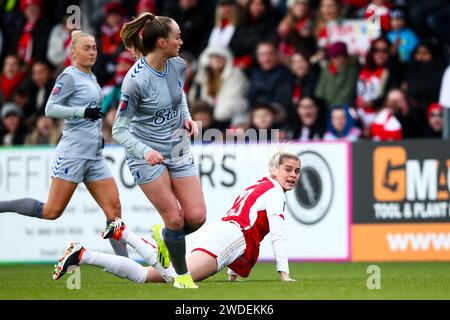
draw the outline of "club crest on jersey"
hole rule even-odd
[[[128,106],[129,96],[128,96],[124,94],[123,94],[120,100],[119,107],[119,111],[121,112],[127,109]]]
[[[52,91],[52,95],[58,95],[61,91],[61,87],[62,89],[63,84],[62,82],[58,82],[55,86]]]

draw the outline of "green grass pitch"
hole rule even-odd
[[[291,276],[299,281],[290,283],[282,283],[279,279],[273,263],[258,263],[249,278],[242,282],[236,283],[227,283],[225,270],[199,284],[199,290],[178,290],[167,284],[136,284],[113,276],[97,268],[89,266],[81,266],[81,290],[68,290],[66,282],[68,275],[56,282],[51,279],[52,265],[0,265],[0,299],[125,299],[194,300],[198,299],[215,300],[238,299],[261,300],[340,299],[450,299],[450,263],[375,263],[381,268],[381,289],[368,290],[367,285],[369,263],[290,263]]]

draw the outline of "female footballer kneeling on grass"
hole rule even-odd
[[[72,32],[71,47],[71,52],[74,65],[66,68],[58,77],[46,105],[46,116],[66,120],[62,137],[56,148],[56,158],[52,173],[52,180],[47,202],[43,203],[38,200],[30,198],[19,199],[10,201],[0,201],[0,212],[15,212],[22,215],[51,220],[55,220],[61,216],[75,191],[79,183],[83,182],[106,216],[108,224],[116,218],[121,216],[121,208],[118,189],[102,153],[103,147],[103,139],[101,133],[102,119],[101,105],[103,97],[102,91],[92,70],[97,57],[97,47],[94,37],[76,29]],[[110,241],[116,255],[128,256],[125,244],[119,241]]]
[[[195,281],[203,280],[215,274],[228,265],[230,281],[238,280],[236,276],[247,277],[258,259],[260,242],[270,231],[272,244],[276,261],[276,266],[282,281],[295,281],[290,278],[287,254],[287,242],[285,228],[285,192],[294,189],[300,178],[300,160],[297,155],[286,152],[279,152],[271,157],[269,164],[269,176],[260,180],[255,184],[243,190],[225,216],[219,221],[206,226],[197,231],[197,236],[191,246],[192,250],[186,259],[188,267]],[[69,266],[73,265],[86,264],[98,266],[119,277],[128,279],[137,283],[173,281],[175,274],[171,268],[166,269],[162,268],[157,259],[157,244],[144,240],[126,228],[121,219],[118,219],[107,227],[103,235],[104,239],[111,237],[126,241],[150,266],[145,268],[131,259],[90,251],[82,247],[81,243],[72,243],[55,267],[53,277],[56,281],[66,272]]]

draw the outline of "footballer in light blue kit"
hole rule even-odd
[[[122,93],[113,130],[113,136],[125,146],[127,162],[137,184],[145,184],[159,177],[167,166],[171,178],[194,176],[198,174],[192,158],[190,147],[190,141],[184,128],[184,120],[191,118],[183,89],[185,76],[185,63],[179,56],[167,60],[164,72],[159,72],[151,67],[144,58],[139,59],[126,75],[122,85]],[[163,163],[150,166],[144,158],[147,153],[152,149],[157,151],[165,158]]]
[[[101,134],[102,118],[103,114],[100,107],[103,97],[101,89],[92,71],[97,55],[97,48],[94,37],[79,30],[74,30],[71,35],[71,52],[74,65],[66,68],[58,77],[46,105],[46,116],[65,120],[63,135],[56,149],[56,157],[52,172],[52,178],[47,203],[31,198],[25,198],[8,201],[0,201],[0,212],[15,212],[22,215],[43,219],[54,220],[61,216],[80,182],[84,182],[88,190],[103,211],[107,219],[107,224],[121,216],[121,209],[118,189],[102,153],[103,145],[103,139]],[[128,256],[125,243],[115,240],[110,242],[116,254],[123,256]]]
[[[151,232],[158,246],[158,260],[163,268],[168,268],[171,261],[177,275],[174,280],[174,287],[182,289],[194,289],[198,287],[194,282],[186,264],[186,249],[185,236],[201,227],[206,219],[206,208],[197,169],[194,164],[191,152],[189,136],[199,133],[197,124],[191,119],[183,89],[185,78],[185,62],[177,56],[183,43],[179,25],[171,17],[157,16],[147,11],[123,25],[120,33],[125,47],[141,57],[128,72],[122,84],[121,97],[112,132],[113,138],[125,147],[127,160],[131,172],[140,188],[159,213],[164,222],[164,227],[158,224],[151,227]],[[107,230],[114,230],[113,222]]]
[[[103,146],[103,139],[101,134],[102,118],[94,120],[84,118],[85,108],[99,109],[103,98],[103,94],[94,74],[87,74],[73,65],[65,69],[56,80],[55,86],[50,96],[46,106],[48,116],[65,119],[65,123],[62,137],[56,149],[56,159],[51,176],[77,183],[100,180],[112,177],[102,152]]]

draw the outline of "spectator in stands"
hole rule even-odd
[[[178,23],[180,27],[183,40],[183,50],[188,51],[196,57],[206,48],[209,36],[214,25],[214,15],[210,14],[214,11],[215,2],[208,0],[179,0],[179,10],[174,18]]]
[[[351,115],[350,108],[346,105],[336,105],[330,110],[327,126],[328,129],[324,136],[324,140],[341,140],[354,141],[358,140],[362,133],[361,129],[357,127],[354,116]]]
[[[252,107],[252,110],[250,116],[250,128],[255,130],[256,134],[257,142],[278,142],[282,139],[284,139],[284,132],[280,135],[280,131],[275,124],[277,111],[274,107],[267,103],[258,103],[257,105]]]
[[[327,105],[320,98],[305,96],[300,101],[297,107],[297,113],[296,122],[289,136],[293,140],[305,141],[320,140],[322,139],[326,130]]]
[[[116,64],[116,60],[120,53],[125,49],[120,36],[120,30],[127,19],[123,5],[117,2],[111,2],[106,5],[104,9],[105,18],[99,29],[97,34],[98,52],[98,56],[96,65],[94,71],[98,79],[99,84],[102,86],[108,83],[113,77],[115,73]]]
[[[233,66],[233,58],[231,52],[226,48],[214,45],[207,48],[200,56],[198,70],[191,89],[189,93],[189,99],[192,104],[198,99],[208,102],[214,109],[214,119],[225,127],[232,121],[234,116],[246,111],[248,109],[246,97],[249,87],[249,83],[242,70]]]
[[[133,55],[130,50],[123,50],[118,56],[116,60],[116,66],[115,73],[113,77],[102,89],[104,97],[102,104],[102,111],[106,114],[110,108],[116,108],[120,102],[121,90],[122,81],[129,70],[135,62]]]
[[[215,21],[215,25],[211,32],[209,36],[208,45],[220,45],[224,47],[228,47],[233,36],[236,30],[238,23],[239,18],[237,9],[238,9],[237,5],[235,0],[219,0],[217,4]]]
[[[315,88],[318,82],[320,71],[320,67],[316,64],[311,64],[309,60],[309,56],[301,52],[295,52],[292,56],[290,60],[290,70],[293,75],[292,105],[296,106],[301,98],[305,96],[310,96],[314,94]]]
[[[309,55],[312,55],[317,50],[316,41],[313,35],[312,25],[313,23],[312,11],[310,7],[309,0],[287,0],[288,11],[286,15],[281,21],[277,29],[277,33],[280,39],[279,49],[281,61],[289,65],[289,58],[297,51],[305,52]]]
[[[409,98],[403,90],[397,88],[393,88],[388,92],[385,104],[386,107],[393,111],[396,118],[400,121],[402,128],[402,138],[419,138],[425,136],[426,119],[426,115],[423,108],[420,108],[420,106],[412,104]]]
[[[185,62],[186,66],[185,75],[184,90],[187,94],[188,93],[194,81],[195,76],[197,72],[197,61],[195,57],[190,53],[186,51],[182,51],[179,53],[179,57],[183,59]]]
[[[26,134],[26,130],[23,124],[23,112],[18,106],[11,102],[6,102],[3,106],[0,113],[2,123],[0,127],[0,146],[23,145],[25,138]]]
[[[16,90],[14,91],[11,102],[12,102],[21,109],[23,114],[28,107],[28,90],[29,78],[28,81],[18,86]]]
[[[31,133],[26,136],[25,143],[27,145],[56,145],[61,137],[61,131],[57,124],[57,120],[42,115],[38,118],[36,123],[36,127]]]
[[[442,138],[443,124],[443,108],[439,103],[435,102],[433,102],[428,106],[426,114],[427,114],[427,125],[426,132],[425,136],[431,138]]]
[[[31,68],[31,82],[28,84],[27,89],[28,92],[27,107],[24,111],[24,114],[28,121],[28,119],[32,118],[32,123],[34,124],[37,118],[45,113],[45,105],[54,85],[53,73],[51,72],[53,71],[51,67],[47,61],[36,61]],[[29,123],[27,120],[27,127]]]
[[[157,9],[157,5],[156,0],[138,0],[136,5],[135,12],[135,16],[139,16],[141,14],[145,12],[150,12],[156,15],[158,14]],[[133,15],[128,15],[131,16]]]
[[[434,47],[429,41],[424,41],[417,46],[412,55],[412,59],[405,65],[405,77],[404,88],[414,104],[419,104],[424,110],[431,102],[438,101],[439,97],[439,91],[443,74],[445,70],[445,65],[442,60],[440,60]]]
[[[370,136],[372,140],[377,141],[400,140],[402,139],[402,128],[401,124],[395,116],[394,117],[393,111],[388,108],[382,108],[376,115],[372,124],[370,128]]]
[[[17,51],[19,58],[23,60],[27,65],[31,65],[35,60],[42,60],[46,58],[47,45],[50,31],[49,20],[44,18],[42,10],[42,0],[20,0],[20,9],[22,13],[22,18],[17,21],[14,27],[12,42],[10,46],[11,50]]]
[[[367,5],[364,16],[365,19],[369,19],[372,18],[375,23],[379,22],[379,26],[383,32],[387,32],[391,30],[390,21],[390,0],[373,0]],[[378,8],[374,11],[369,9],[369,8],[375,6]]]
[[[365,126],[370,126],[377,111],[375,103],[377,99],[381,99],[390,88],[400,86],[401,66],[397,56],[390,55],[390,43],[386,38],[381,37],[373,41],[366,58],[366,63],[359,73],[357,81],[356,94],[356,105],[359,116]]]
[[[4,60],[3,65],[2,73],[0,76],[0,83],[1,93],[5,102],[11,100],[14,92],[20,84],[25,77],[25,73],[22,69],[21,62],[17,55],[7,55]]]
[[[420,38],[430,37],[433,33],[429,31],[436,31],[433,24],[434,16],[440,13],[444,13],[449,8],[449,4],[448,0],[430,0],[426,1],[420,0],[407,0],[407,6],[403,6],[406,11],[409,18],[409,23],[414,31],[415,31]],[[446,19],[444,25],[438,24],[438,28],[446,34],[448,34],[448,19]]]
[[[346,43],[341,42],[335,42],[327,51],[329,62],[322,67],[318,83],[315,91],[315,95],[325,100],[328,105],[342,104],[353,105],[355,97],[357,79],[358,75],[358,68],[356,62],[348,56]]]
[[[56,24],[51,30],[47,50],[47,58],[50,63],[56,68],[56,74],[59,74],[66,67],[71,65],[70,48],[70,31],[67,25],[67,16],[64,16],[61,23]]]
[[[199,135],[195,137],[191,135],[191,141],[194,142],[210,143],[211,142],[221,142],[215,139],[223,139],[223,133],[225,130],[219,131],[220,125],[218,125],[214,119],[214,110],[212,106],[206,102],[201,100],[199,100],[190,106],[190,113],[192,118],[197,124],[199,128]],[[212,131],[206,131],[210,129]]]
[[[230,47],[235,57],[234,62],[237,66],[248,70],[255,62],[255,49],[260,41],[267,39],[274,39],[276,36],[277,17],[272,8],[270,0],[249,0],[246,6],[239,24],[233,37],[230,43]]]
[[[318,47],[322,49],[326,49],[330,45],[328,37],[327,26],[328,22],[337,21],[341,18],[341,10],[342,10],[340,2],[337,0],[321,0],[319,9],[314,29],[314,34],[317,41]]]
[[[387,32],[387,37],[393,46],[393,48],[397,51],[401,61],[405,62],[409,61],[412,53],[420,41],[413,31],[413,30],[406,26],[406,19],[404,10],[397,8],[391,10],[390,16],[391,20],[391,31]]]
[[[284,120],[290,109],[292,93],[292,77],[288,69],[279,62],[277,50],[275,44],[269,41],[261,41],[257,47],[257,56],[258,66],[253,68],[250,74],[250,87],[248,97],[249,105],[253,106],[260,102],[273,104],[279,110],[276,121],[278,123]]]

